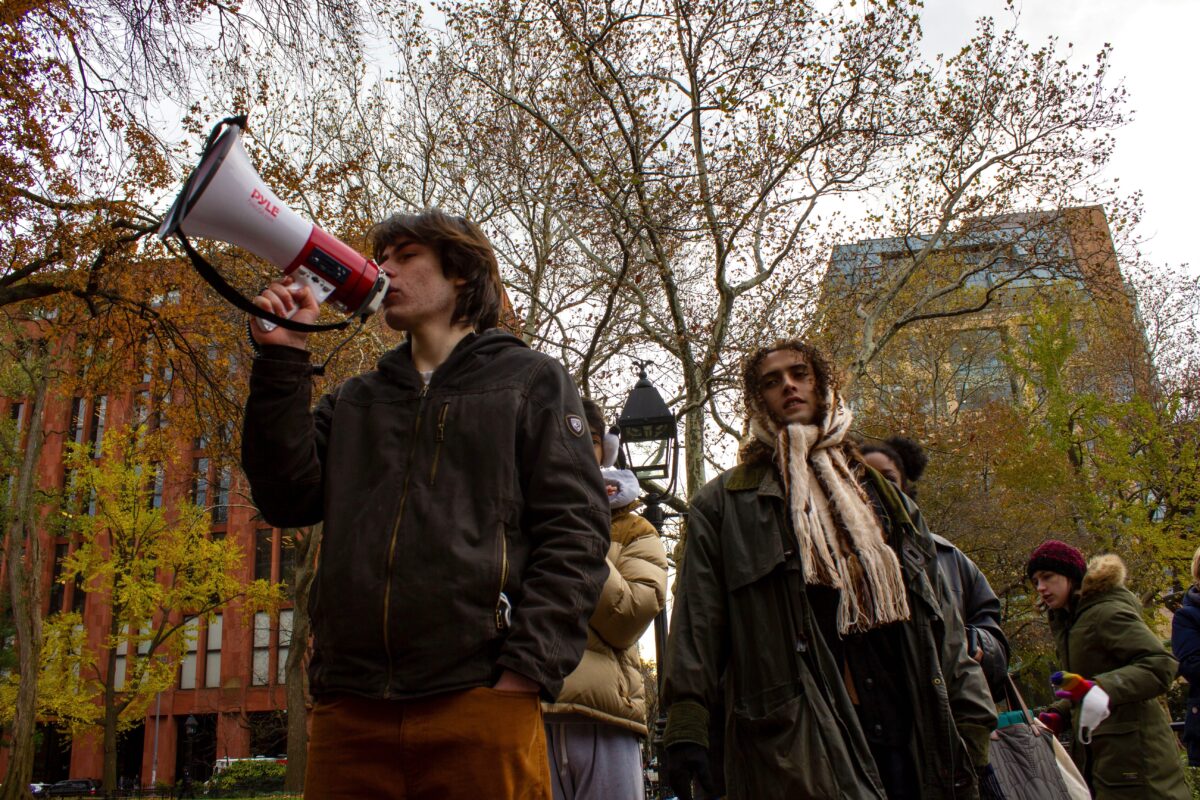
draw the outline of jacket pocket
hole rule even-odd
[[[1097,789],[1104,787],[1116,788],[1142,785],[1146,777],[1146,755],[1144,751],[1142,734],[1138,722],[1110,722],[1103,724],[1093,732],[1090,746],[1092,762],[1092,777]]]
[[[497,533],[497,560],[498,578],[496,584],[496,593],[493,620],[496,631],[505,631],[511,626],[512,608],[511,602],[505,590],[509,573],[509,560],[507,535],[504,525],[499,525]]]
[[[440,458],[441,451],[445,440],[447,419],[450,404],[447,400],[441,406],[437,416],[435,438],[435,448],[430,471],[429,483],[431,487],[435,485]]]
[[[738,796],[759,798],[778,797],[795,797],[832,798],[842,796],[834,774],[828,737],[838,737],[837,725],[822,726],[799,685],[790,683],[773,687],[736,705],[733,714],[734,735],[727,744],[732,748],[730,768],[730,796],[739,788]]]

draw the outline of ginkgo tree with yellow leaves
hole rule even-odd
[[[63,563],[61,581],[79,580],[91,596],[103,599],[109,618],[101,636],[86,637],[78,614],[60,614],[46,620],[39,685],[39,713],[77,734],[100,727],[104,734],[104,785],[116,786],[117,733],[143,720],[151,699],[174,684],[182,656],[187,650],[190,619],[206,619],[231,603],[243,614],[276,609],[283,598],[281,586],[262,580],[242,580],[242,550],[234,540],[210,537],[207,510],[184,501],[168,507],[152,503],[154,475],[171,461],[170,441],[143,428],[126,429],[107,435],[99,460],[87,447],[73,447],[66,458],[71,480],[58,506],[58,522],[78,543]]]

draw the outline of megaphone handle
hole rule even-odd
[[[322,279],[304,266],[299,266],[290,275],[294,282],[287,287],[294,295],[307,286],[318,304],[323,303],[334,291],[335,287],[327,281]],[[262,331],[269,333],[279,326],[262,318],[255,320]],[[283,318],[290,319],[299,310],[299,306],[294,306]]]

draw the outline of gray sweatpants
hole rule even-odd
[[[545,725],[554,800],[644,800],[644,779],[639,739],[635,733],[610,725],[564,717],[549,717]]]

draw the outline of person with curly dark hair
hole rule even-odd
[[[912,499],[916,501],[918,494],[918,482],[928,464],[929,458],[923,446],[918,442],[906,436],[894,435],[884,440],[871,440],[860,445],[860,451],[867,462],[895,484]]]
[[[970,652],[973,659],[982,666],[993,697],[998,700],[1004,697],[1009,658],[1009,646],[1001,625],[1001,604],[986,577],[975,563],[949,540],[937,534],[932,534],[939,564],[964,623]],[[859,448],[865,462],[885,476],[910,498],[916,499],[917,483],[928,463],[928,455],[920,443],[905,436],[895,435],[883,440],[868,441]]]
[[[853,417],[839,393],[836,373],[819,349],[795,340],[777,342],[750,355],[743,372],[744,396],[751,426],[737,465],[706,485],[692,500],[665,667],[667,778],[681,798],[690,798],[693,782],[712,792],[708,745],[711,717],[726,714],[724,764],[728,798],[946,798],[1002,796],[988,762],[988,742],[996,717],[982,671],[968,655],[960,621],[937,565],[936,550],[916,506],[860,458],[847,437]]]

